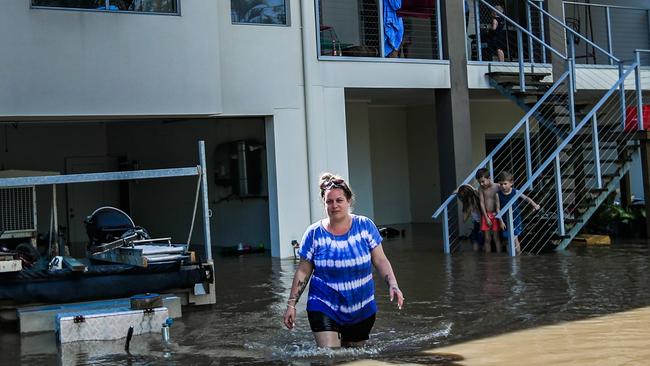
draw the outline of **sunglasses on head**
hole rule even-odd
[[[338,178],[337,179],[333,179],[322,183],[320,189],[325,190],[331,188],[340,188],[344,187],[345,183],[346,182],[342,179]]]

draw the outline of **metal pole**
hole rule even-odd
[[[383,10],[383,0],[379,0],[378,2],[379,24],[379,28],[380,50],[380,55],[383,59],[384,58],[386,57],[385,52],[384,27]]]
[[[530,128],[529,119],[526,119],[525,126],[525,150],[526,166],[527,176],[528,180],[531,180],[533,171],[532,170],[532,158],[531,147],[530,132]]]
[[[443,233],[444,253],[446,254],[450,254],[450,250],[449,231],[448,212],[448,209],[449,208],[445,207],[443,213]]]
[[[592,118],[592,146],[594,154],[594,160],[595,174],[597,186],[598,190],[602,188],[601,163],[600,159],[599,142],[598,130],[597,117],[595,113]]]
[[[527,0],[526,5],[526,13],[528,26],[528,30],[529,34],[533,34],[532,23],[532,18],[531,13],[530,4]],[[534,64],[535,60],[534,59],[534,54],[533,41],[532,37],[528,36],[528,41],[529,57],[531,64]]]
[[[577,93],[576,78],[575,47],[575,38],[572,32],[568,35],[570,54],[569,58],[571,65],[570,63],[570,68],[573,78],[573,87],[572,91]]]
[[[555,179],[556,191],[558,214],[558,226],[560,235],[565,236],[564,213],[563,204],[562,181],[561,176],[559,154],[555,158]]]
[[[53,205],[53,212],[54,228],[53,233],[55,246],[59,244],[59,255],[65,255],[65,241],[59,241],[58,218],[57,192],[56,185],[54,184],[52,185]]]
[[[543,13],[541,10],[539,10],[540,24],[541,39],[543,43],[547,43],[545,41],[545,26],[544,22]],[[542,62],[545,63],[547,62],[546,54],[546,50],[544,46],[542,45],[541,50],[542,48]],[[540,8],[543,6],[541,2],[540,4]]]
[[[480,21],[479,4],[480,0],[475,0],[474,3],[474,21],[475,25],[476,39],[477,55],[478,61],[483,61],[482,56],[482,49],[480,29]]]
[[[624,131],[625,127],[626,110],[625,87],[625,80],[622,80],[620,84],[620,88],[621,110],[621,122],[622,128]],[[624,68],[623,61],[622,61],[618,63],[619,73],[619,79],[623,76],[624,72]]]
[[[570,71],[569,76],[569,87],[567,91],[568,93],[568,108],[570,117],[571,127],[572,130],[575,129],[576,124],[575,107],[575,82],[574,75],[572,71]],[[574,65],[571,59],[569,59],[568,62],[570,68],[573,69]]]
[[[205,244],[206,261],[211,263],[212,259],[211,236],[210,229],[210,218],[208,202],[207,168],[205,149],[205,142],[201,139],[199,142],[199,153],[201,172],[201,189],[203,205],[204,240]]]
[[[644,126],[643,105],[642,95],[641,74],[641,60],[639,51],[635,51],[636,55],[636,61],[637,65],[635,69],[635,79],[637,99],[637,111],[638,127],[639,131],[645,130]]]
[[[525,73],[524,63],[523,40],[523,33],[519,28],[517,31],[517,37],[519,65],[519,70],[520,92],[526,92]]]
[[[608,47],[608,51],[611,56],[613,49],[612,35],[611,26],[611,14],[610,7],[606,7],[606,28]],[[614,60],[610,57],[609,59],[610,65],[613,65]]]
[[[437,32],[438,54],[438,59],[441,60],[443,59],[442,38],[441,14],[440,0],[436,0],[436,20]],[[464,13],[463,15],[463,20],[464,18]]]
[[[510,249],[510,256],[516,256],[517,254],[515,248],[514,226],[513,209],[514,204],[513,206],[510,206],[508,214],[508,223],[507,227],[509,236],[508,240]]]

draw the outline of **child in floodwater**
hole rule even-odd
[[[512,174],[506,171],[502,171],[498,176],[497,181],[501,189],[498,191],[499,203],[502,208],[504,206],[511,201],[518,191],[513,186],[514,182],[514,178]],[[522,234],[523,226],[521,216],[521,211],[518,203],[512,205],[513,223],[513,237],[515,245],[515,250],[518,255],[521,251],[521,246],[518,237]],[[536,211],[540,209],[540,205],[526,195],[521,194],[521,198],[527,201],[533,208]],[[501,226],[505,239],[509,238],[510,232],[502,219]]]
[[[480,201],[478,191],[470,185],[464,184],[459,187],[456,192],[458,198],[462,204],[463,219],[466,221],[471,218],[473,226],[469,237],[475,252],[481,250],[484,244],[484,239],[480,224],[481,222],[481,216]]]
[[[486,253],[491,253],[491,241],[494,240],[497,254],[501,252],[500,227],[500,220],[495,217],[500,208],[498,196],[499,189],[499,185],[493,182],[489,169],[481,168],[477,172],[475,177],[480,186],[478,191],[481,214],[481,230],[483,231],[485,243],[484,244]]]

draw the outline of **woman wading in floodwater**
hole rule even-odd
[[[326,208],[327,217],[311,225],[304,234],[299,251],[300,261],[294,277],[283,321],[287,328],[292,329],[296,318],[296,304],[311,278],[311,283],[307,303],[308,319],[318,347],[361,347],[368,338],[375,321],[376,306],[374,294],[374,282],[372,278],[372,265],[374,265],[388,286],[390,300],[397,299],[397,305],[400,310],[404,300],[391,266],[380,244],[382,239],[375,224],[368,218],[351,214],[350,210],[353,199],[353,194],[349,186],[341,177],[326,173],[320,177],[320,192]]]

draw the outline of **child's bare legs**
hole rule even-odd
[[[484,247],[485,253],[490,253],[491,249],[491,234],[492,232],[488,230],[489,231],[483,231],[484,235]]]
[[[502,249],[501,247],[501,243],[500,232],[498,231],[493,231],[494,239],[496,250],[497,253],[501,253]]]
[[[520,254],[521,252],[520,242],[519,241],[518,236],[514,236],[515,248],[515,250],[516,254]]]
[[[521,252],[521,248],[520,243],[518,237],[519,236],[514,236],[515,252],[516,254],[520,254]],[[508,253],[510,250],[508,246],[508,248]]]

